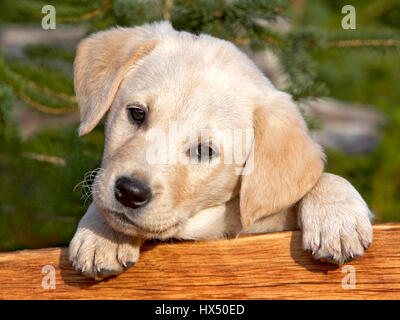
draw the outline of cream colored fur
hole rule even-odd
[[[101,171],[96,177],[93,192],[93,202],[79,224],[78,229],[70,245],[70,258],[75,268],[87,276],[99,279],[122,272],[138,260],[140,244],[146,239],[166,239],[171,238],[201,240],[235,237],[242,233],[273,232],[301,228],[303,232],[303,246],[317,258],[340,264],[363,253],[372,241],[372,232],[369,209],[356,190],[345,179],[323,172],[324,156],[321,148],[310,137],[304,121],[290,96],[277,90],[246,56],[231,43],[205,35],[196,36],[185,32],[176,32],[167,21],[134,28],[119,28],[97,33],[82,41],[78,48],[75,63],[75,87],[81,113],[80,135],[88,134],[106,114],[106,139]],[[158,142],[153,136],[154,130],[165,131],[173,122],[178,128],[174,143],[168,145],[167,154],[185,159],[187,147],[198,144],[199,131],[206,129],[212,142],[219,146],[220,157],[207,163],[174,162],[168,163],[150,163],[146,154],[150,144]],[[141,210],[123,207],[114,197],[114,185],[117,178],[126,175],[145,181],[152,188],[153,200]],[[224,157],[231,148],[229,132],[233,129],[252,132],[252,145],[242,144],[240,151],[246,156],[227,164]],[[127,104],[138,101],[147,108],[147,121],[139,127],[128,120]]]

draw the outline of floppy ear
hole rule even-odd
[[[80,111],[81,122],[78,134],[83,135],[89,133],[97,124],[108,110],[112,103],[120,84],[128,70],[136,63],[152,51],[156,44],[158,38],[163,34],[173,31],[172,27],[165,22],[133,28],[116,28],[109,30],[96,33],[85,39],[79,44],[74,64],[74,85]]]
[[[287,94],[279,92],[265,102],[265,106],[256,106],[253,113],[254,129],[254,138],[253,147],[249,157],[252,163],[247,160],[244,170],[248,170],[252,166],[248,174],[242,176],[240,195],[240,205],[242,226],[246,229],[258,218],[278,211],[292,205],[304,196],[313,186],[317,181],[322,173],[324,165],[324,155],[321,147],[310,138],[306,125],[296,105]]]

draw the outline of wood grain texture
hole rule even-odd
[[[366,254],[355,261],[344,266],[354,266],[356,278],[356,289],[346,289],[342,288],[342,279],[346,276],[341,267],[314,261],[309,254],[301,250],[301,235],[299,231],[247,236],[236,239],[204,242],[186,242],[146,244],[142,250],[139,262],[125,273],[115,278],[100,282],[96,282],[85,278],[72,269],[67,257],[67,248],[52,248],[36,250],[26,250],[0,254],[0,299],[7,299],[400,299],[400,224],[384,224],[374,226],[374,242]],[[46,289],[42,288],[42,268],[46,265],[53,265],[56,271],[56,289]]]

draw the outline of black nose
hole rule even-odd
[[[145,206],[149,202],[151,198],[151,191],[150,187],[143,183],[133,178],[124,176],[117,179],[114,190],[116,199],[123,205],[127,207],[133,208],[137,208]]]

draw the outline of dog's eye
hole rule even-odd
[[[132,107],[128,108],[129,115],[130,117],[134,122],[139,124],[143,122],[145,118],[146,113],[145,112],[145,111],[138,107]]]
[[[205,160],[209,160],[213,158],[216,154],[216,152],[212,147],[211,145],[207,144],[199,144],[196,151],[196,155],[200,161]]]

